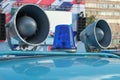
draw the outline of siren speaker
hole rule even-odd
[[[98,20],[95,22],[94,22],[84,29],[80,34],[80,40],[86,44],[84,45],[94,46],[92,47],[99,48],[106,48],[110,45],[112,36],[111,34],[111,30],[108,24],[105,20],[101,19],[99,20]]]
[[[34,4],[26,4],[24,5],[23,5],[17,9],[16,14],[15,12],[14,16],[8,25],[9,29],[10,29],[10,33],[11,33],[13,38],[14,38],[20,42],[24,43],[24,44],[36,46],[41,44],[47,37],[49,32],[49,21],[47,16],[45,12],[38,6]]]

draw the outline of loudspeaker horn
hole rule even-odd
[[[14,16],[10,22],[7,26],[9,27],[10,35],[11,33],[13,38],[14,38],[20,42],[24,43],[24,44],[36,46],[41,44],[47,37],[49,32],[49,21],[47,16],[45,12],[38,6],[34,4],[25,4],[18,8],[14,15]]]
[[[80,40],[86,44],[84,45],[88,45],[96,48],[107,48],[110,44],[112,39],[111,30],[108,24],[105,20],[101,19],[99,20],[98,20],[95,22],[94,22],[85,28],[80,34]]]

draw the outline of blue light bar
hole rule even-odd
[[[76,50],[75,44],[74,40],[73,35],[72,27],[68,25],[64,24],[65,25],[57,25],[55,29],[55,34],[53,46],[53,49],[64,49],[67,50],[65,49],[70,50],[75,49]]]

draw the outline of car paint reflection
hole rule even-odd
[[[99,80],[109,79],[115,77],[119,78],[120,73],[119,69],[120,65],[120,60],[116,58],[107,58],[93,57],[89,57],[71,56],[68,56],[64,57],[53,57],[35,58],[31,58],[19,59],[3,61],[0,61],[0,74],[0,79],[7,80],[12,79],[22,80],[20,79],[39,80],[49,80],[47,79],[56,80],[63,80],[63,79],[67,80],[71,80],[75,79],[76,80],[80,79],[85,80],[95,80],[95,79]],[[106,78],[105,76],[108,76],[111,75],[110,78]],[[115,62],[116,61],[118,62]],[[19,76],[19,79],[18,78]]]

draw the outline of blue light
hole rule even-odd
[[[55,29],[55,34],[53,46],[54,49],[75,49],[76,47],[75,46],[75,42],[74,41],[72,27],[68,25],[63,24],[65,25],[57,25]]]

